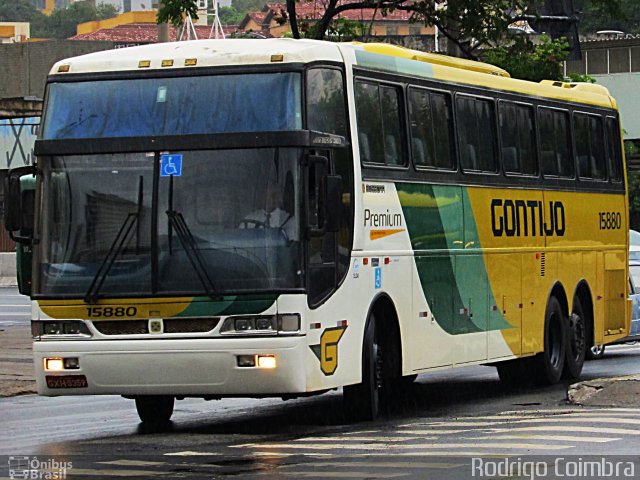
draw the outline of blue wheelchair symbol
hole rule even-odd
[[[183,156],[180,154],[170,155],[166,154],[161,156],[161,168],[160,175],[163,177],[168,177],[173,176],[177,177],[182,175],[182,162]]]
[[[380,289],[382,285],[381,268],[376,268],[375,271],[375,289]]]

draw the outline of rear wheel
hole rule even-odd
[[[371,314],[368,320],[363,341],[362,372],[362,383],[354,385],[345,386],[343,390],[343,400],[345,413],[348,419],[354,421],[374,420],[380,411],[382,380],[382,353],[378,338],[375,315]]]
[[[581,373],[584,363],[587,350],[586,337],[587,330],[586,325],[586,318],[580,300],[576,297],[573,302],[573,311],[569,319],[567,326],[566,359],[563,375],[565,378],[578,379]]]
[[[173,412],[175,399],[170,396],[140,396],[135,398],[136,408],[140,419],[143,423],[152,424],[160,424],[169,422]]]
[[[545,314],[544,341],[544,351],[534,358],[534,374],[536,382],[541,385],[551,385],[556,383],[561,379],[566,357],[566,322],[559,301],[553,296],[549,298]]]

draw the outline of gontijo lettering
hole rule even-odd
[[[546,209],[544,202],[535,200],[528,200],[492,199],[491,204],[491,218],[493,235],[497,237],[505,236],[509,237],[532,236],[564,236],[566,226],[564,205],[559,201],[549,201]]]

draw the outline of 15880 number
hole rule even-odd
[[[137,312],[137,307],[133,306],[111,307],[103,307],[97,306],[95,307],[87,307],[87,313],[88,317],[92,318],[99,317],[103,318],[118,317],[131,317],[136,316]]]

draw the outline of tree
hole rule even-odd
[[[198,8],[195,0],[164,0],[162,5],[159,9],[157,19],[157,24],[166,23],[170,23],[177,27],[181,26],[184,18],[189,14],[193,20],[197,20],[199,18],[197,14]]]
[[[32,33],[33,36],[49,38],[68,38],[77,34],[77,24],[91,21],[107,19],[116,16],[119,11],[111,5],[101,4],[96,7],[89,1],[79,1],[71,4],[66,8],[62,9],[57,8],[52,11],[50,16],[43,16],[38,21],[33,24]]]
[[[576,8],[579,12],[580,28],[581,32],[586,33],[594,33],[601,30],[616,30],[628,33],[640,33],[640,9],[637,8],[637,0],[622,0],[610,3],[590,0],[574,0],[576,4]]]
[[[517,35],[511,44],[499,46],[484,52],[483,60],[506,70],[512,77],[537,82],[544,79],[553,80],[564,80],[562,62],[566,59],[569,53],[569,45],[565,39],[552,40],[548,35],[541,35],[539,43],[533,44],[529,38],[523,35]]]
[[[222,25],[239,25],[244,18],[246,14],[240,12],[233,6],[227,7],[223,6],[219,7],[218,14]],[[209,18],[209,23],[213,22],[213,18]]]
[[[0,21],[5,22],[32,22],[36,19],[43,16],[39,10],[27,0],[0,0]]]

